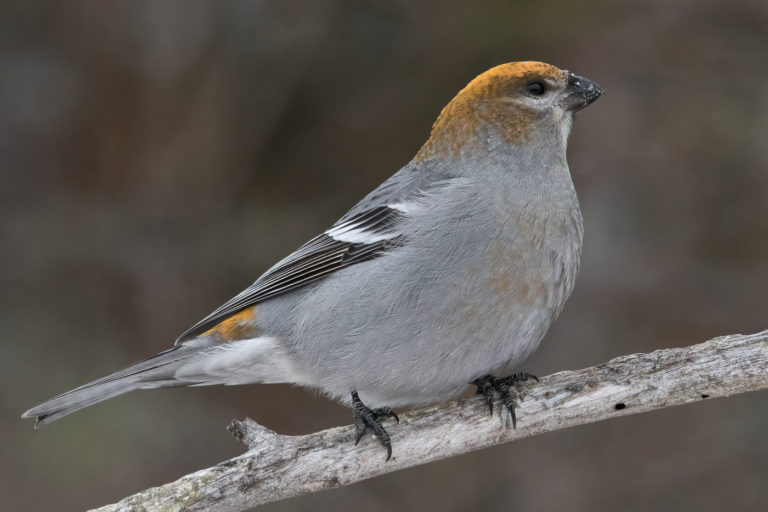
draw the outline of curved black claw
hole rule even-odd
[[[392,453],[392,449],[389,435],[380,422],[381,419],[393,417],[398,424],[400,419],[395,412],[389,407],[383,407],[374,409],[370,409],[364,405],[359,397],[357,392],[352,392],[353,418],[356,429],[355,442],[356,446],[369,429],[378,439],[387,450],[387,456],[386,461],[390,460]]]
[[[382,407],[378,408],[371,410],[371,411],[377,419],[392,418],[395,420],[396,424],[399,424],[399,418],[397,414],[389,407]]]
[[[536,376],[525,372],[522,372],[505,377],[499,378],[492,375],[487,375],[475,380],[471,384],[477,386],[476,394],[482,394],[485,398],[489,406],[491,416],[493,412],[494,392],[498,392],[500,401],[509,412],[514,426],[516,429],[516,414],[515,409],[517,405],[515,399],[517,395],[513,388],[516,383],[526,381],[530,379],[539,380]]]

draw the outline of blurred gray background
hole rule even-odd
[[[79,510],[108,503],[243,452],[223,428],[231,418],[248,416],[286,435],[351,423],[350,411],[305,391],[284,386],[178,389],[133,393],[83,411],[35,432],[18,414],[42,400],[167,348],[179,333],[253,281],[267,267],[336,220],[348,207],[413,157],[442,106],[477,73],[510,60],[543,60],[594,79],[609,93],[577,118],[568,153],[586,224],[583,268],[570,302],[538,352],[522,369],[540,375],[597,364],[622,354],[692,344],[720,334],[766,330],[768,303],[768,4],[764,1],[473,1],[94,1],[38,2],[3,0],[0,4],[0,405],[0,493],[3,510]],[[768,502],[768,395],[758,392],[552,433],[330,491],[267,506],[263,510],[497,510],[759,510]],[[392,428],[396,455],[398,427]]]

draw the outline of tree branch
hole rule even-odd
[[[156,510],[194,510],[219,511],[243,510],[261,504],[345,485],[394,471],[534,435],[620,416],[768,388],[768,330],[754,335],[730,335],[681,349],[668,349],[620,357],[595,367],[553,374],[521,387],[516,430],[497,414],[489,417],[486,403],[478,398],[460,400],[403,414],[399,426],[388,427],[393,443],[393,459],[385,463],[385,451],[375,439],[365,437],[357,448],[353,446],[354,430],[352,426],[339,427],[303,436],[282,436],[250,420],[234,420],[227,429],[251,449],[245,454],[185,476],[174,482],[143,491],[98,511]]]

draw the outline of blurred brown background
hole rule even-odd
[[[357,200],[410,159],[426,137],[437,112],[468,80],[492,65],[512,60],[541,59],[596,80],[609,93],[576,120],[569,151],[586,227],[583,269],[570,302],[540,350],[523,368],[539,375],[596,364],[621,354],[692,344],[720,334],[766,330],[768,303],[768,3],[762,0],[721,2],[499,1],[208,1],[36,2],[3,0],[0,6],[0,370],[2,377],[0,491],[3,510],[78,510],[105,504],[243,452],[223,429],[231,418],[249,416],[282,433],[304,433],[352,421],[349,411],[310,393],[285,386],[179,389],[134,393],[77,413],[39,431],[17,417],[31,405],[168,347],[179,333],[251,282],[271,264],[332,223]],[[625,418],[541,436],[331,491],[267,506],[263,510],[504,510],[759,510],[768,501],[768,395],[758,393]],[[397,456],[397,427],[391,429]]]

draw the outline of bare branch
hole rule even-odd
[[[637,354],[620,357],[598,366],[577,371],[560,372],[523,387],[516,430],[496,413],[491,419],[483,399],[467,399],[402,414],[400,425],[389,427],[394,449],[392,461],[385,462],[385,452],[374,438],[363,439],[358,447],[353,447],[354,428],[348,425],[304,436],[282,436],[248,419],[231,423],[228,429],[251,449],[245,454],[185,476],[174,482],[140,492],[99,511],[160,510],[190,510],[222,511],[243,510],[261,504],[344,485],[405,468],[538,434],[615,417],[768,388],[768,330],[757,334],[725,336],[686,348],[661,350],[648,354]]]

